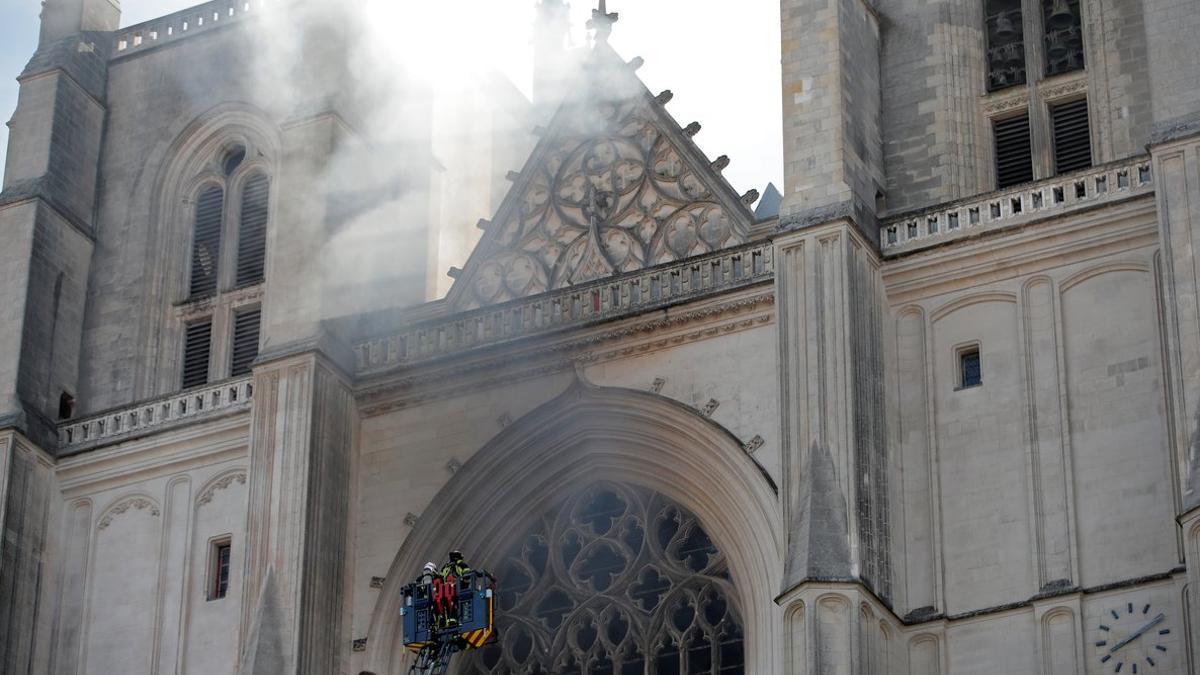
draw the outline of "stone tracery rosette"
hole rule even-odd
[[[705,673],[730,675],[745,672],[742,622],[726,560],[691,513],[664,496],[633,486],[599,483],[581,491],[535,521],[525,537],[515,542],[501,563],[492,567],[499,580],[496,642],[465,657],[462,672],[478,675],[498,673],[560,673],[566,675],[629,673]]]
[[[711,179],[687,161],[670,134],[664,132],[645,96],[636,96],[598,104],[574,104],[563,111],[539,163],[525,170],[532,173],[505,218],[497,224],[490,256],[481,261],[470,281],[468,307],[477,307],[549,291],[718,250],[747,242],[746,224],[731,216],[712,190]]]

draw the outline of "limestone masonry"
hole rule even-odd
[[[448,101],[415,78],[371,79],[360,68],[362,21],[345,2],[219,0],[123,29],[117,0],[44,0],[39,47],[19,77],[0,210],[0,672],[54,675],[172,673],[401,675],[409,671],[400,625],[401,586],[453,547],[499,576],[499,641],[456,659],[455,673],[1104,674],[1200,673],[1200,33],[1195,0],[781,0],[784,183],[741,193],[720,175],[729,158],[707,158],[666,108],[672,94],[649,92],[635,74],[640,61],[609,46],[616,6],[594,11],[588,45],[565,49],[568,14],[562,0],[537,0],[535,101],[497,75],[481,76]],[[704,96],[757,101],[716,78]]]

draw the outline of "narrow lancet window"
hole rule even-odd
[[[224,195],[223,189],[217,187],[210,187],[202,192],[196,201],[190,280],[190,297],[201,298],[214,294],[218,286],[218,276]]]
[[[256,175],[246,182],[242,193],[240,226],[238,234],[238,252],[236,285],[240,287],[261,282],[264,277],[268,212],[269,184],[266,176]]]

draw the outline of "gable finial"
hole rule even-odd
[[[597,9],[592,10],[592,17],[587,23],[588,28],[595,31],[595,39],[597,43],[606,42],[608,37],[611,32],[613,24],[617,21],[619,16],[617,12],[607,13],[606,0],[599,0]]]

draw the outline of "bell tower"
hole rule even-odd
[[[101,31],[105,32],[114,31],[119,27],[120,15],[120,0],[44,0],[41,18],[41,27],[39,45],[45,45],[84,32]]]

